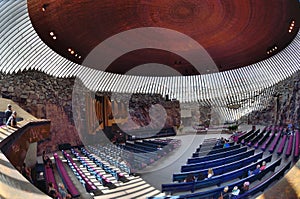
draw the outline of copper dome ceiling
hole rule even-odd
[[[293,29],[289,32],[291,23],[299,18],[299,0],[274,0],[270,1],[252,0],[225,0],[221,1],[209,0],[154,0],[150,1],[134,0],[120,0],[116,1],[104,0],[99,1],[85,0],[70,1],[66,0],[57,1],[53,0],[32,1],[28,0],[28,10],[34,28],[43,41],[57,53],[76,63],[81,64],[85,58],[97,45],[116,34],[132,29],[144,27],[161,27],[180,32],[190,37],[199,43],[208,52],[220,71],[224,71],[249,65],[265,59],[275,54],[284,48],[291,42],[298,32],[298,24],[294,23]],[[174,53],[159,49],[146,48],[132,51],[122,55],[109,66],[106,71],[123,74],[137,65],[153,62],[168,65],[184,75],[200,74],[184,57]],[[56,37],[54,41],[52,33]],[[75,51],[72,55],[70,50]]]

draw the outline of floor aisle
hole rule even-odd
[[[230,135],[217,133],[215,134],[205,134],[192,135],[194,134],[176,136],[175,139],[181,139],[181,147],[172,152],[165,158],[161,161],[159,161],[152,165],[147,167],[145,170],[141,171],[141,177],[147,182],[156,188],[161,190],[161,184],[168,183],[172,183],[172,177],[173,173],[177,173],[180,172],[181,166],[187,162],[187,159],[191,157],[193,152],[195,152],[197,147],[202,143],[204,139],[216,138],[223,137],[227,137]]]

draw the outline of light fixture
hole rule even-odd
[[[43,4],[41,9],[44,13],[45,12],[47,8],[49,5],[50,4]]]
[[[74,54],[75,52],[73,50],[69,53]]]
[[[293,19],[290,24],[290,26],[288,32],[291,33],[295,25],[295,21]]]
[[[54,36],[54,32],[51,31],[49,34],[51,35],[49,36]]]
[[[53,40],[56,40],[58,38],[55,36],[53,36]]]
[[[68,51],[71,52],[71,48],[68,48]]]
[[[273,45],[272,47],[268,48],[266,52],[267,54],[271,54],[276,51],[278,47],[276,46],[278,45]]]

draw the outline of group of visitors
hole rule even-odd
[[[262,165],[261,167],[260,164],[257,164],[256,169],[252,170],[254,171],[249,170],[248,172],[248,176],[253,175],[257,175],[258,174],[266,168],[266,162],[264,161],[263,160]]]
[[[287,128],[284,128],[281,132],[281,136],[287,135],[289,138],[289,136],[294,135],[294,128],[292,124],[288,124]]]
[[[245,181],[242,187],[239,188],[238,186],[233,187],[232,191],[230,192],[229,193],[229,188],[227,185],[221,193],[219,199],[234,199],[238,197],[240,195],[244,193],[249,190],[249,188],[250,182],[246,181]],[[206,177],[203,173],[199,173],[198,177],[196,179],[195,176],[193,174],[189,174],[184,181],[185,182],[191,182],[203,180],[211,178],[214,174],[213,169],[211,168],[209,168]],[[257,165],[255,170],[251,171],[248,171],[252,173],[250,175],[254,174],[254,175],[259,173],[265,169],[266,167],[266,163],[264,160],[261,167],[259,164]]]
[[[229,144],[229,140],[225,138],[222,137],[218,139],[215,145],[218,146],[223,145],[224,148],[226,148],[230,146]]]
[[[202,173],[201,172],[199,173],[197,178],[194,178],[196,177],[192,174],[188,174],[184,181],[185,182],[190,182],[199,181],[211,178],[214,174],[213,169],[211,168],[209,168],[207,174],[207,176],[206,176]]]
[[[245,181],[242,187],[235,186],[232,190],[233,191],[229,192],[229,188],[227,185],[221,193],[219,197],[219,199],[234,199],[238,198],[238,196],[243,194],[247,191],[249,190],[250,182],[246,181]],[[250,175],[254,175],[258,174],[266,168],[266,162],[264,161],[263,160],[262,165],[258,164],[257,163],[256,169],[252,170],[254,171],[249,170],[248,172],[248,176]]]
[[[69,194],[67,190],[64,186],[64,184],[60,183],[58,185],[58,190],[56,190],[54,184],[51,182],[49,182],[48,185],[48,195],[53,198],[56,199],[68,199],[72,198],[70,194]],[[47,156],[45,151],[43,151],[42,157],[45,167],[49,167],[53,168],[52,162],[48,155]]]
[[[245,181],[243,184],[243,185],[240,189],[238,186],[234,186],[231,192],[229,192],[229,188],[228,186],[224,187],[223,191],[221,192],[219,198],[217,199],[234,199],[238,198],[238,196],[243,194],[244,193],[249,190],[250,183],[249,181]]]
[[[17,123],[16,119],[17,115],[16,111],[12,111],[12,106],[9,104],[8,103],[7,109],[5,111],[6,125],[12,126],[13,127],[17,127]]]

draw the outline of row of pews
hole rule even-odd
[[[173,150],[176,147],[180,146],[180,142],[178,140],[168,139],[156,139],[152,140],[135,141],[131,143],[127,143],[126,147],[122,147],[114,145],[101,146],[101,145],[81,147],[72,148],[69,150],[61,150],[62,158],[56,153],[53,154],[55,165],[62,180],[66,188],[73,198],[79,197],[80,193],[75,185],[67,171],[66,166],[69,166],[74,175],[87,192],[95,196],[103,194],[98,185],[100,185],[109,189],[113,189],[117,188],[118,181],[125,183],[130,181],[123,172],[124,172],[130,175],[134,170],[127,165],[126,161],[120,161],[120,159],[113,157],[121,157],[125,159],[128,158],[127,161],[131,163],[129,158],[133,158],[133,162],[142,162],[150,164],[152,163],[151,159],[156,160],[162,157]],[[53,183],[56,189],[58,189],[58,187],[54,176],[52,167],[45,166],[46,181]],[[114,178],[114,182],[110,180],[105,176],[109,175]]]
[[[79,197],[80,195],[79,191],[77,189],[73,183],[69,175],[68,174],[63,162],[62,161],[59,157],[57,153],[54,153],[53,156],[54,156],[55,164],[57,168],[59,174],[66,188],[73,198]]]
[[[111,144],[108,144],[104,146],[99,144],[91,146],[86,146],[88,150],[89,150],[96,155],[102,159],[108,162],[129,174],[135,173],[139,170],[141,170],[151,164],[158,160],[180,146],[180,140],[172,139],[155,139],[151,140],[143,140],[127,142],[124,144],[119,144],[115,145]]]
[[[163,184],[161,190],[168,195],[164,197],[148,197],[149,199],[160,198],[218,198],[225,186],[228,186],[230,191],[236,186],[240,187],[247,181],[253,184],[248,191],[238,196],[238,198],[245,198],[256,194],[262,191],[274,182],[281,178],[285,173],[299,157],[299,143],[300,135],[298,130],[292,132],[288,131],[281,127],[265,127],[262,131],[253,129],[247,132],[241,132],[238,137],[234,137],[236,142],[231,142],[229,148],[222,148],[223,145],[213,146],[216,142],[213,140],[202,145],[200,145],[188,160],[186,164],[181,166],[181,173],[173,173],[173,183]],[[258,174],[252,174],[248,175],[248,170],[254,170],[258,164],[262,165],[262,161],[267,163],[267,167]],[[214,177],[197,180],[198,175],[206,176],[209,168],[213,169],[214,173]],[[190,175],[194,176],[195,181],[189,182],[183,182]],[[180,195],[174,196],[177,193],[181,193]],[[263,177],[268,176],[267,179]],[[278,152],[273,154],[274,151]]]

